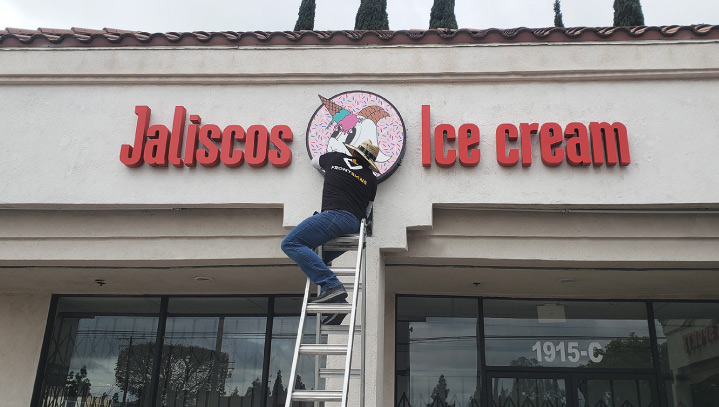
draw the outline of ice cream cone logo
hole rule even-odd
[[[402,119],[399,113],[391,103],[382,97],[373,93],[361,91],[352,91],[339,94],[330,98],[318,95],[321,103],[309,123],[307,133],[307,146],[310,157],[317,156],[329,151],[335,151],[350,154],[345,145],[359,146],[364,140],[369,140],[380,149],[376,162],[379,169],[378,182],[382,181],[394,172],[399,164],[404,153],[405,127]]]

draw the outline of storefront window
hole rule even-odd
[[[443,407],[449,405],[457,407],[466,406],[478,406],[480,402],[478,334],[478,299],[399,297],[397,301],[396,348],[397,348],[396,375],[397,386],[395,404],[402,407],[417,406]]]
[[[160,298],[92,298],[59,298],[52,337],[50,341],[41,394],[40,406],[55,407],[94,405],[150,406],[149,389],[157,331]]]
[[[663,378],[665,383],[668,405],[674,407],[719,407],[719,303],[654,303],[654,313]]]
[[[527,367],[644,368],[649,369],[653,367],[646,307],[645,303],[622,302],[557,301],[498,300],[484,300],[484,312],[485,352],[488,366]]]
[[[60,297],[57,301],[57,313],[52,325],[52,334],[47,346],[47,361],[44,367],[38,406],[51,407],[107,406],[118,407],[197,407],[201,406],[246,407],[275,406],[284,404],[302,300],[298,297],[167,297],[167,313],[161,311],[162,298],[102,297]],[[298,374],[308,390],[314,387],[314,364],[302,363]],[[157,340],[161,322],[165,333],[159,349]],[[315,321],[310,317],[307,332],[313,332]],[[155,403],[151,399],[151,394],[158,394]],[[267,335],[270,322],[272,337]]]
[[[251,407],[260,407],[263,400],[262,377],[268,305],[268,298],[219,298],[215,299],[177,298],[170,299],[160,373],[160,390],[158,394],[162,406],[173,407],[216,405],[241,405]]]

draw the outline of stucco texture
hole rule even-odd
[[[50,295],[17,295],[0,293],[0,326],[2,330],[0,337],[0,392],[3,396],[0,400],[0,407],[13,407],[29,405],[35,380],[48,313]]]

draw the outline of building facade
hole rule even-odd
[[[310,165],[310,157],[324,151],[328,137],[375,137],[384,155],[367,251],[364,404],[368,406],[633,406],[712,407],[719,401],[719,186],[714,162],[719,146],[719,28],[713,26],[588,29],[152,34],[111,30],[0,30],[0,86],[4,97],[0,205],[0,406],[271,406],[283,404],[305,277],[279,248],[283,235],[320,206],[321,175]],[[308,363],[300,367],[300,384],[312,389],[316,382]],[[356,123],[339,125],[343,108]]]

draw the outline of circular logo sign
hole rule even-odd
[[[380,149],[375,162],[380,171],[377,179],[378,183],[389,177],[400,164],[403,157],[406,131],[403,121],[399,113],[391,103],[379,95],[364,91],[349,91],[327,98],[319,96],[321,103],[310,120],[307,130],[307,148],[310,159],[331,151],[350,154],[345,143],[356,147],[366,140],[369,140]]]

